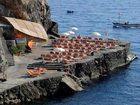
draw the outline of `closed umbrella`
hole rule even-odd
[[[101,34],[97,32],[93,32],[92,35],[95,36],[101,36]]]
[[[67,33],[71,34],[72,35],[76,34],[75,33],[74,31],[68,31]]]
[[[79,29],[76,27],[71,27],[72,32],[73,31],[77,31]]]
[[[105,32],[104,36],[109,36],[109,33],[107,32]]]
[[[71,34],[67,32],[63,33],[62,34],[62,35],[67,36],[69,36]]]
[[[59,52],[65,52],[65,49],[61,48],[54,48],[54,51]]]

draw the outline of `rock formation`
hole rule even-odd
[[[19,86],[17,86],[9,90],[3,91],[5,92],[0,93],[0,105],[12,105],[17,104],[21,102],[27,102],[32,101],[38,99],[40,99],[42,97],[47,97],[51,96],[50,97],[55,94],[59,87],[59,85],[61,81],[62,77],[57,77],[53,78],[46,79],[35,81],[31,81],[27,83],[25,83]]]
[[[31,21],[39,23],[41,23],[44,27],[48,34],[54,34],[52,35],[58,36],[57,34],[58,30],[58,26],[57,23],[51,21],[51,18],[50,9],[48,5],[48,1],[46,0],[0,0],[0,15],[2,16],[13,17],[17,18]]]

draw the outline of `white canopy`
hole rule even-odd
[[[97,32],[93,32],[92,35],[97,36],[101,36],[101,34]]]
[[[66,50],[62,48],[55,48],[54,51],[59,52],[64,52]]]
[[[48,38],[47,34],[45,30],[41,24],[29,21],[19,19],[8,17],[2,17],[5,19],[18,31],[30,36],[38,38],[45,40],[48,40]]]
[[[71,27],[72,32],[73,31],[77,31],[79,29],[76,27]]]

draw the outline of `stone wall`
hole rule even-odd
[[[2,75],[3,70],[4,72],[7,66],[7,62],[6,64],[7,60],[5,54],[5,53],[4,49],[7,49],[2,46],[5,44],[7,44],[3,42],[2,30],[0,28],[0,79]]]
[[[97,78],[101,76],[108,75],[116,68],[122,65],[124,65],[128,63],[127,59],[127,55],[130,53],[128,52],[127,51],[129,47],[128,48],[124,47],[118,47],[118,48],[110,50],[102,51],[99,53],[95,53],[94,56],[91,56],[87,59],[80,62],[75,63],[70,65],[68,65],[69,71],[72,74],[80,78],[83,78],[88,77],[90,79]]]
[[[45,79],[42,80],[34,81],[22,84],[23,85],[17,86],[8,90],[6,90],[2,93],[0,95],[0,105],[6,105],[4,104],[8,105],[15,104],[22,102],[27,102],[39,99],[42,97],[49,97],[55,94],[56,93],[62,78],[63,77],[57,77],[53,78]]]
[[[0,47],[3,54],[0,56],[3,56],[3,60],[5,67],[6,65],[10,66],[14,66],[14,63],[15,65],[14,59],[11,53],[9,52],[6,41],[3,36],[3,31],[1,28],[0,33]]]

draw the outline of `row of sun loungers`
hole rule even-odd
[[[41,54],[41,58],[44,60],[42,61],[46,63],[51,62],[61,62],[65,64],[67,64],[71,62],[76,62],[83,59],[87,58],[87,56],[91,56],[95,54],[93,53],[96,53],[101,50],[107,49],[111,49],[116,47],[119,46],[119,42],[117,40],[111,39],[96,38],[88,37],[83,37],[79,36],[72,38],[67,38],[66,36],[62,36],[58,39],[56,39],[52,41],[52,46],[55,48],[62,48],[66,50],[62,52],[58,52],[52,51],[49,53],[45,54]]]

